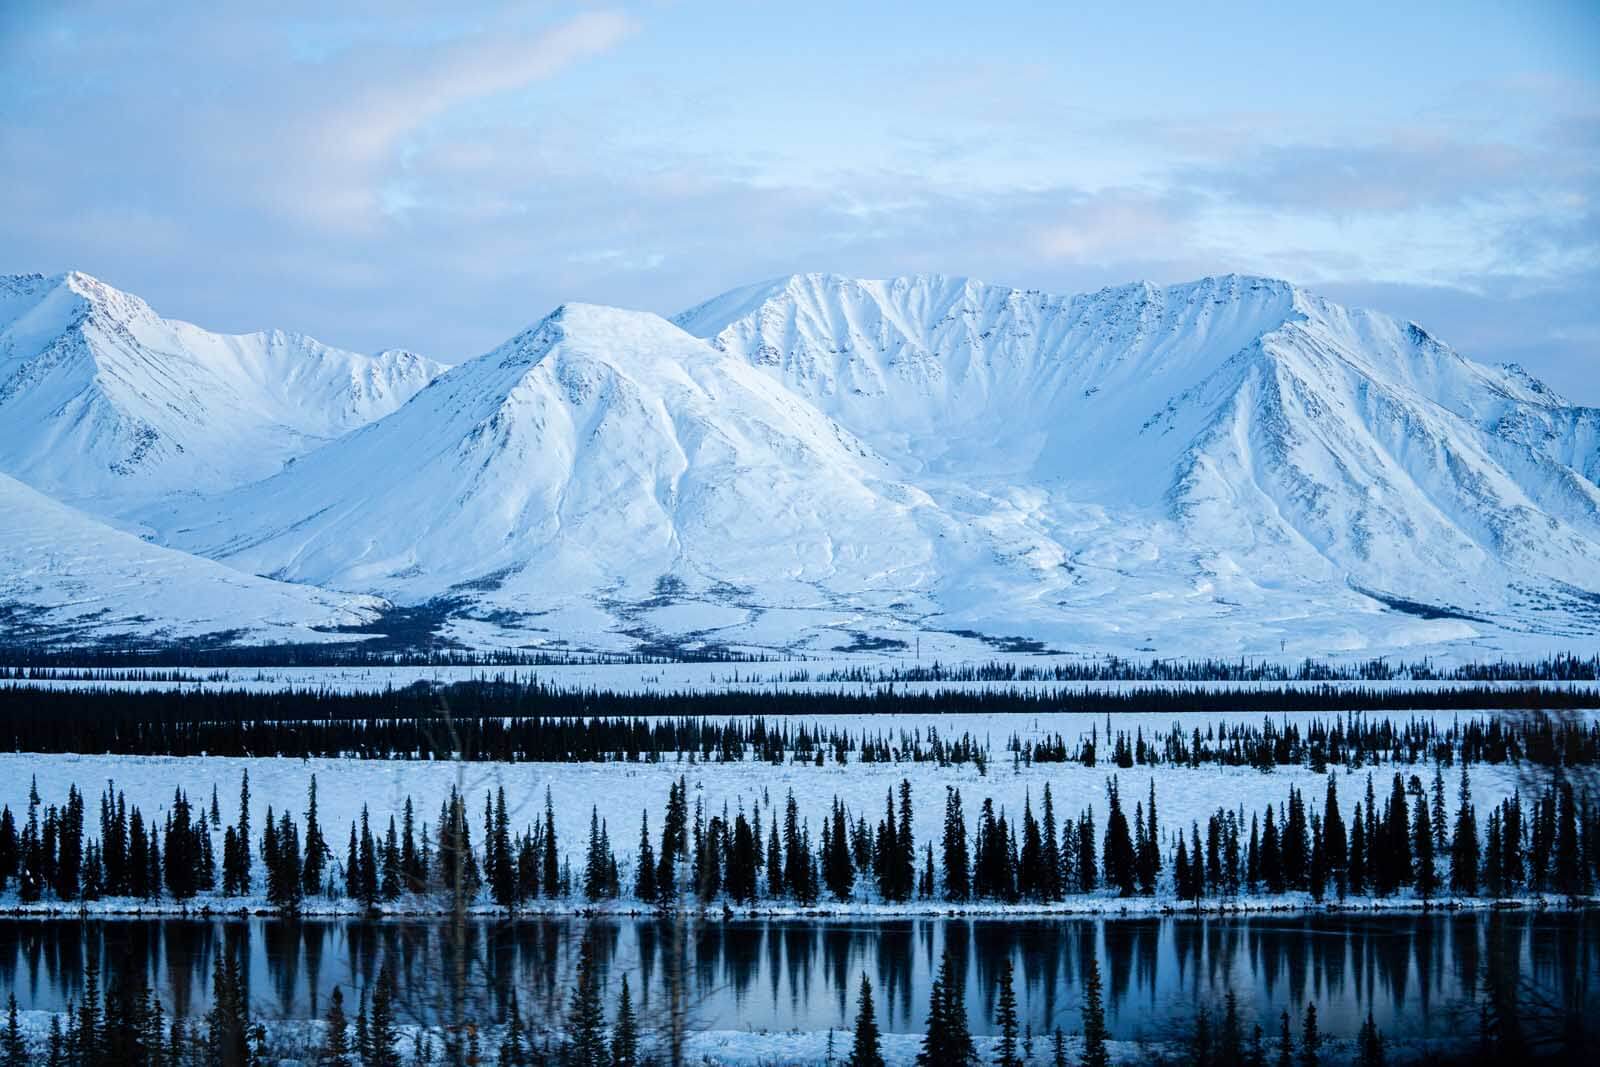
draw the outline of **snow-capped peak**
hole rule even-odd
[[[92,458],[161,499],[130,513],[174,546],[259,574],[395,599],[457,604],[453,635],[619,648],[654,639],[826,651],[845,636],[925,630],[1015,636],[1066,647],[1216,652],[1382,650],[1523,630],[1592,635],[1600,580],[1600,411],[1572,407],[1518,369],[1477,365],[1414,323],[1339,305],[1280,279],[1226,273],[1168,287],[1142,282],[1071,296],[931,274],[871,280],[803,273],[733,290],[673,318],[585,303],[566,303],[486,354],[434,376],[403,351],[358,358],[285,333],[223,338],[139,312],[88,280],[0,279],[0,417],[0,466],[27,457],[33,477],[66,476],[36,457]],[[149,473],[198,470],[194,457],[235,456],[287,438],[288,410],[309,395],[330,438],[269,478],[189,497]],[[351,385],[398,379],[418,387],[380,402]],[[246,446],[228,435],[234,423],[256,428]],[[78,311],[43,307],[58,290]]]
[[[335,349],[301,334],[276,330],[240,335],[215,334],[185,322],[161,318],[146,302],[76,270],[56,276],[12,275],[0,281],[0,469],[48,492],[105,514],[177,490],[216,490],[268,475],[285,461],[398,407],[444,368],[433,360],[398,350],[371,356]]]

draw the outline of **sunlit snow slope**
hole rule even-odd
[[[1411,324],[1334,305],[1283,282],[1229,275],[1165,289],[1141,284],[1070,298],[937,277],[868,281],[802,275],[733,292],[667,321],[642,313],[570,304],[497,350],[448,372],[394,413],[305,456],[271,479],[208,499],[171,501],[138,513],[171,544],[259,574],[434,605],[450,634],[469,642],[619,648],[650,644],[778,649],[890,648],[922,638],[933,648],[1044,647],[1162,653],[1367,653],[1447,647],[1563,647],[1592,641],[1600,627],[1600,412],[1570,406],[1518,370],[1474,365]]]
[[[179,491],[216,491],[268,476],[289,460],[399,407],[443,368],[430,360],[399,350],[370,356],[334,349],[302,335],[277,331],[226,336],[158,316],[144,301],[77,272],[59,276],[0,276],[0,469],[56,496],[104,516]]]
[[[143,541],[49,498],[5,475],[0,475],[0,628],[8,641],[95,642],[129,638],[142,644],[204,635],[247,643],[326,641],[336,637],[313,627],[350,626],[373,622],[383,605],[375,599],[274,582]]]

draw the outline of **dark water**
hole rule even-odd
[[[545,1017],[568,999],[579,937],[590,935],[611,1003],[626,971],[645,1020],[661,1009],[670,976],[680,974],[695,1029],[821,1030],[849,1025],[862,972],[874,980],[881,1023],[887,1031],[920,1032],[925,1020],[931,977],[946,950],[960,960],[973,1029],[990,1033],[995,980],[1004,961],[1014,962],[1022,1018],[1038,1033],[1079,1029],[1084,963],[1093,953],[1103,974],[1109,1026],[1117,1039],[1167,1039],[1189,1023],[1200,1003],[1215,1005],[1231,987],[1247,1019],[1274,1031],[1279,1011],[1315,1000],[1326,1032],[1352,1036],[1370,1008],[1383,1031],[1396,1038],[1474,1036],[1484,997],[1512,997],[1531,1028],[1558,1028],[1578,1010],[1600,1027],[1600,914],[1511,912],[1498,914],[1004,921],[941,919],[810,923],[787,921],[672,924],[649,919],[479,921],[454,934],[449,923],[345,920],[0,920],[0,995],[14,991],[21,1008],[59,1009],[80,996],[88,960],[101,967],[103,988],[121,980],[147,981],[169,1012],[200,1014],[208,1007],[213,962],[224,950],[247,956],[252,1009],[266,1018],[320,1017],[335,985],[351,1000],[387,960],[396,974],[405,1017],[434,1023],[457,990],[469,1018],[497,1021],[513,985],[526,1014]]]

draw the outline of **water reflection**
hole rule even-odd
[[[965,980],[973,1029],[988,1033],[998,970],[1008,958],[1015,964],[1021,1015],[1037,1034],[1080,1027],[1079,984],[1087,954],[1097,954],[1105,981],[1108,1023],[1118,1039],[1162,1039],[1186,1025],[1199,1004],[1215,1004],[1229,987],[1238,992],[1247,1020],[1274,1029],[1277,1012],[1315,1000],[1327,1032],[1351,1036],[1370,1009],[1387,1035],[1438,1039],[1475,1032],[1478,998],[1516,996],[1533,1027],[1541,1011],[1593,1010],[1600,967],[1600,917],[1592,913],[1489,914],[1015,921],[952,919],[807,923],[751,921],[677,924],[648,919],[483,921],[467,923],[339,920],[0,920],[0,981],[24,1009],[60,1009],[82,997],[86,967],[99,967],[102,989],[121,981],[147,982],[174,1015],[200,1015],[208,1009],[212,967],[223,952],[242,956],[253,1011],[268,1018],[320,1018],[335,985],[358,998],[386,961],[397,976],[403,1011],[415,1020],[437,1022],[456,1009],[489,1024],[503,1019],[513,988],[525,1016],[550,1018],[566,1004],[579,936],[590,935],[609,1005],[625,970],[645,1020],[663,1006],[677,975],[696,1029],[818,1030],[849,1026],[860,973],[873,977],[885,1030],[915,1032],[924,1024],[929,983],[943,953],[952,953]]]

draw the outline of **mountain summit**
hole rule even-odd
[[[444,368],[431,360],[398,349],[370,356],[335,349],[302,335],[278,331],[226,336],[162,317],[143,301],[77,271],[57,276],[0,276],[0,467],[52,494],[101,512],[183,490],[216,491],[266,476],[285,462],[399,407]]]
[[[24,432],[8,427],[0,468],[52,493],[128,476],[140,486],[115,513],[173,547],[259,576],[428,607],[446,634],[466,643],[585,648],[897,649],[917,639],[948,655],[999,647],[1183,654],[1363,654],[1491,646],[1513,651],[1561,647],[1600,630],[1600,411],[1570,405],[1521,371],[1472,363],[1413,323],[1338,305],[1281,280],[1229,275],[1164,288],[1141,283],[1070,297],[931,275],[877,281],[803,274],[736,290],[669,319],[594,305],[568,303],[492,351],[435,376],[433,364],[385,377],[382,363],[277,334],[225,339],[157,319],[132,297],[86,297],[71,280],[11,280],[0,358]],[[51,367],[87,360],[101,369],[82,404],[119,415],[81,448],[29,449],[77,433],[83,417],[41,385]],[[275,442],[247,456],[222,411],[250,411],[248,440]],[[289,396],[311,396],[314,421],[285,426]],[[155,429],[143,453],[128,426],[132,410]],[[204,373],[228,387],[178,389]],[[369,393],[351,385],[365,374],[385,383]],[[163,407],[153,397],[205,399]]]

